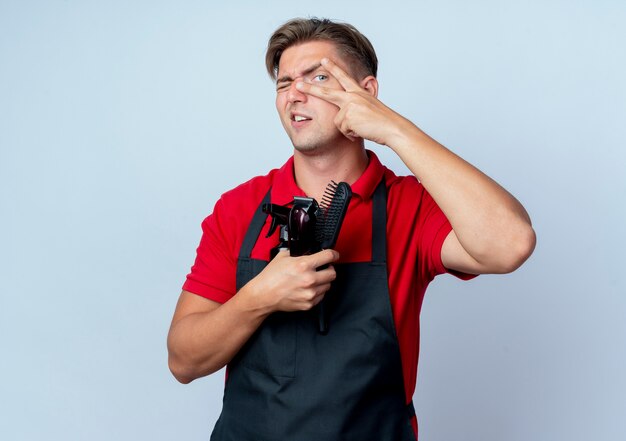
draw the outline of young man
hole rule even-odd
[[[419,313],[425,289],[435,275],[450,271],[463,278],[485,273],[507,273],[519,267],[530,255],[536,241],[529,217],[518,201],[490,178],[425,134],[417,126],[377,100],[377,58],[369,41],[352,26],[318,19],[295,19],[282,26],[270,38],[266,60],[269,73],[276,81],[276,108],[295,152],[283,167],[256,178],[224,194],[204,223],[196,261],[185,283],[172,322],[168,341],[170,370],[184,384],[228,366],[222,414],[214,430],[211,440],[415,440],[417,429],[411,398],[415,388],[419,338]],[[279,242],[276,234],[266,238],[270,221],[260,208],[264,202],[284,205],[297,196],[308,196],[320,201],[329,181],[348,182],[354,194],[335,249],[294,258],[283,250],[270,262],[269,251]],[[374,153],[364,149],[364,138],[393,149],[415,176],[398,177],[381,165]],[[329,333],[319,333],[314,307],[326,296]]]

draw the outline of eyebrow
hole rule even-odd
[[[323,65],[319,62],[306,69],[302,72],[300,76],[305,76],[313,72]],[[288,74],[277,79],[276,83],[287,82],[293,81],[293,79]]]

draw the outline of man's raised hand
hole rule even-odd
[[[394,143],[394,137],[402,135],[402,129],[413,125],[412,123],[385,105],[377,99],[378,85],[376,78],[372,76],[366,77],[359,83],[331,60],[325,58],[320,61],[322,65],[338,81],[343,90],[315,85],[300,81],[295,85],[298,90],[309,95],[322,99],[333,104],[338,107],[339,111],[334,121],[339,131],[353,141],[357,138],[363,138],[385,146]]]

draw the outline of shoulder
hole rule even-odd
[[[385,181],[387,189],[387,203],[388,225],[393,226],[392,231],[400,225],[406,226],[405,234],[416,235],[420,236],[431,228],[438,229],[447,219],[435,201],[417,178],[411,175],[407,176],[398,176],[389,169],[385,169]]]
[[[266,175],[254,177],[247,181],[223,193],[218,202],[226,206],[243,208],[242,205],[244,206],[248,204],[261,201],[272,185],[274,176],[278,169],[273,169]]]
[[[416,202],[420,202],[425,197],[429,197],[422,184],[413,175],[405,176],[398,176],[391,170],[384,166],[384,176],[388,197],[388,205],[400,204],[407,207],[411,204],[414,208]]]
[[[217,203],[214,211],[223,212],[227,212],[236,216],[238,220],[243,220],[246,225],[269,190],[272,189],[272,202],[277,203],[276,199],[281,199],[281,195],[286,192],[289,193],[289,198],[293,198],[293,192],[297,188],[293,176],[293,155],[281,167],[270,170],[267,174],[254,177],[232,189],[225,192],[220,198]]]
[[[256,176],[241,184],[229,190],[222,194],[216,204],[216,209],[220,208],[241,213],[247,211],[254,211],[272,186],[278,169],[272,169],[266,175],[260,176]]]
[[[276,168],[267,174],[262,176],[256,176],[241,184],[223,193],[215,204],[212,213],[204,220],[204,226],[213,229],[219,229],[215,233],[221,235],[228,233],[238,236],[246,229],[256,210],[264,197],[272,186]]]

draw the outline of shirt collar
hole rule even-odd
[[[294,159],[293,155],[281,168],[277,170],[274,178],[272,188],[272,202],[281,205],[287,204],[292,201],[294,196],[306,196],[304,192],[296,185],[294,174]],[[376,155],[371,150],[366,150],[369,160],[368,164],[362,175],[356,181],[351,187],[353,195],[358,195],[362,200],[366,201],[370,199],[383,176],[385,168],[381,163]]]
[[[298,187],[295,181],[294,170],[294,159],[292,155],[288,160],[281,168],[277,170],[272,183],[272,203],[280,205],[283,205],[287,204],[293,200],[294,196],[306,196],[304,192]]]
[[[374,192],[383,177],[385,168],[381,163],[376,155],[371,150],[366,150],[369,160],[367,167],[363,173],[351,187],[353,193],[359,196],[362,200],[366,201],[372,198]]]

